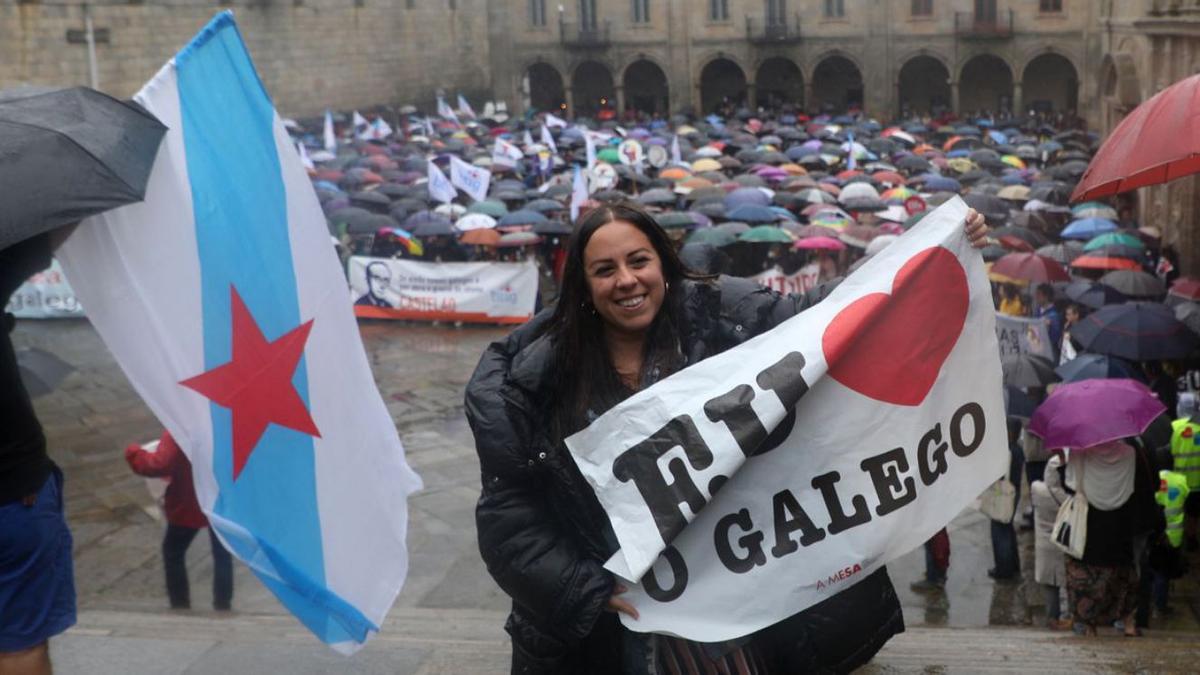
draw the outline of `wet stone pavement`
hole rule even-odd
[[[13,335],[16,346],[35,346],[54,353],[77,369],[56,391],[35,401],[54,459],[65,470],[67,509],[75,541],[75,568],[80,611],[79,625],[53,643],[58,673],[199,673],[282,672],[507,673],[508,646],[501,626],[509,602],[487,574],[476,549],[473,510],[478,491],[478,467],[462,408],[462,391],[481,351],[507,328],[364,322],[359,325],[380,391],[399,428],[410,463],[425,481],[425,489],[410,499],[410,576],[380,636],[349,661],[315,642],[240,563],[236,563],[234,613],[217,616],[210,607],[211,559],[205,538],[198,538],[188,553],[194,611],[170,612],[166,607],[159,548],[164,525],[145,480],[129,472],[121,453],[126,444],[156,439],[162,430],[86,320],[20,321]],[[1200,654],[1200,591],[1193,576],[1174,585],[1175,612],[1168,618],[1154,617],[1150,639],[1083,638],[1045,631],[1041,595],[1033,580],[1032,533],[1020,533],[1025,581],[1015,584],[995,584],[985,573],[992,565],[988,521],[970,508],[950,523],[951,565],[945,592],[923,595],[908,589],[923,573],[923,552],[918,549],[889,566],[911,631],[893,641],[867,670],[872,673],[1006,671],[1046,666],[1056,671],[1163,672],[1195,670],[1193,654]]]

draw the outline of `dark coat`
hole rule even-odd
[[[496,583],[513,598],[513,609],[505,628],[513,638],[513,673],[654,672],[644,657],[649,638],[622,629],[604,608],[613,588],[613,577],[601,565],[619,548],[606,515],[561,441],[547,437],[553,350],[548,337],[541,334],[550,314],[544,312],[485,351],[466,389],[466,410],[480,458],[483,488],[476,510],[480,552]],[[840,594],[759,633],[754,638],[782,672],[846,672],[869,660],[889,637],[904,630],[900,606],[884,569]],[[684,282],[684,318],[680,323],[682,352],[690,365],[769,330],[809,306],[829,290],[824,287],[805,296],[783,296],[745,279],[722,277],[716,282]]]

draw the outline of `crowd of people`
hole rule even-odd
[[[658,323],[685,327],[699,317],[671,314],[673,293],[702,293],[704,275],[760,278],[765,271],[794,281],[788,314],[800,310],[951,197],[961,196],[992,228],[981,252],[990,270],[998,313],[1042,324],[1028,339],[1048,343],[1005,357],[1011,459],[1007,509],[991,522],[996,566],[987,573],[1000,584],[1021,581],[1021,531],[1032,532],[1035,581],[1042,589],[1048,627],[1089,633],[1114,624],[1133,636],[1149,623],[1150,610],[1167,613],[1170,582],[1183,574],[1200,512],[1197,371],[1200,343],[1200,282],[1179,276],[1177,257],[1155,223],[1137,223],[1133,197],[1071,205],[1070,198],[1100,140],[1080,128],[1055,126],[1043,117],[906,119],[883,125],[858,111],[811,116],[783,108],[691,117],[563,121],[551,115],[451,121],[401,113],[394,136],[364,140],[346,126],[341,150],[323,153],[315,126],[295,130],[315,161],[310,173],[334,236],[346,252],[442,261],[535,257],[545,271],[547,300],[556,307],[487,352],[468,391],[468,409],[483,465],[484,489],[479,508],[480,550],[501,587],[513,596],[514,673],[520,664],[615,664],[631,655],[609,610],[637,614],[599,566],[611,551],[611,532],[567,467],[548,466],[539,488],[507,471],[527,458],[511,456],[513,446],[554,458],[564,436],[628,395],[687,364],[671,357],[672,333]],[[681,640],[660,641],[651,651],[668,672],[686,662],[747,663],[751,673],[798,666],[846,669],[874,651],[817,628],[830,616],[874,602],[878,625],[847,624],[878,635],[890,634],[890,584],[884,575],[761,636],[705,651]],[[1148,385],[1166,409],[1148,429],[1087,448],[1046,448],[1028,421],[1059,385],[1090,379],[1131,378]],[[488,197],[439,203],[428,194],[429,163],[444,170],[451,156],[492,172]],[[1089,503],[1086,546],[1069,556],[1053,543],[1066,500],[1079,492]],[[926,545],[927,574],[913,590],[940,593],[949,568],[950,537],[944,529]],[[553,423],[540,434],[493,408],[495,393],[522,400]],[[761,293],[762,302],[783,303],[782,296],[731,281],[718,284],[709,303],[731,293]],[[573,364],[570,383],[551,374],[562,358]],[[519,353],[527,366],[515,384],[510,369]],[[591,260],[604,260],[605,277],[592,276]],[[496,147],[518,147],[520,158],[498,154]],[[640,304],[632,313],[618,302],[633,298]],[[547,375],[530,375],[530,362]]]

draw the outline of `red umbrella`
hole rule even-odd
[[[1141,264],[1127,258],[1110,256],[1086,255],[1078,258],[1071,262],[1071,266],[1076,268],[1085,269],[1120,270],[1136,270],[1141,269]]]
[[[1200,108],[1200,75],[1194,75],[1172,85],[1138,106],[1116,127],[1092,160],[1071,197],[1071,202],[1087,201],[1149,185],[1164,183],[1200,171],[1200,125],[1195,112]]]
[[[1012,251],[1030,253],[1034,253],[1034,248],[1027,242],[1013,235],[1004,235],[997,238],[1002,246]]]
[[[1028,282],[1039,283],[1059,281],[1069,281],[1070,277],[1065,268],[1058,262],[1050,258],[1033,253],[1012,253],[999,258],[991,268],[991,272],[1009,278]]]
[[[1168,292],[1171,295],[1189,300],[1200,301],[1200,279],[1181,277],[1172,284]]]

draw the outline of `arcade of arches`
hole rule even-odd
[[[741,65],[724,56],[707,63],[700,73],[700,111],[706,113],[725,107],[734,109],[752,104],[767,106],[791,104],[817,111],[846,109],[864,104],[864,75],[850,59],[836,54],[818,62],[808,88],[801,68],[793,60],[781,56],[769,57],[758,65],[751,85]],[[547,63],[535,63],[526,70],[524,87],[535,110],[560,110],[571,104],[577,114],[591,116],[603,108],[632,110],[651,115],[667,115],[670,111],[670,83],[661,66],[643,57],[626,66],[618,86],[609,67],[596,61],[585,61],[574,68],[569,91],[559,70]],[[1048,112],[1077,111],[1080,83],[1076,68],[1069,59],[1058,53],[1044,53],[1027,62],[1017,81],[1007,61],[987,52],[968,59],[958,75],[957,109],[965,114],[1011,110],[1018,107],[1025,111]],[[895,82],[896,111],[904,115],[938,115],[955,108],[954,78],[941,58],[924,54],[909,58],[901,67]]]

